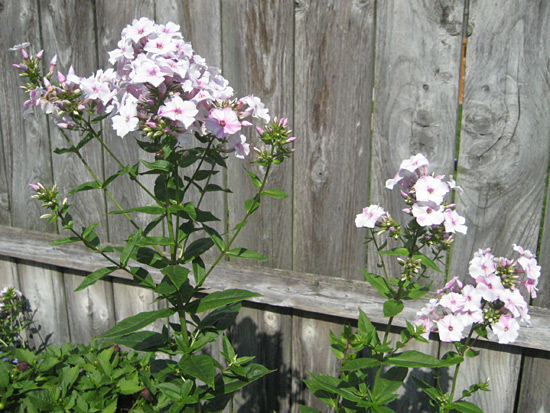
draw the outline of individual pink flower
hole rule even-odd
[[[112,117],[112,122],[113,128],[117,133],[118,136],[122,138],[127,134],[132,131],[138,130],[139,119],[137,117],[137,99],[129,94],[125,94],[123,99],[123,103],[120,107],[117,115]]]
[[[266,123],[270,123],[270,117],[268,113],[268,110],[263,103],[259,98],[253,95],[250,95],[240,99],[240,101],[248,106],[243,112],[243,116],[248,116],[251,114],[253,117],[261,119]]]
[[[439,303],[442,306],[454,313],[460,311],[463,307],[465,303],[465,297],[461,294],[454,292],[449,293],[445,294],[440,298]]]
[[[504,303],[504,307],[512,313],[514,317],[520,317],[521,311],[522,309],[527,307],[527,303],[525,301],[523,297],[518,289],[510,290],[512,289],[504,289],[499,295],[499,300]]]
[[[489,302],[492,302],[498,299],[500,295],[504,290],[505,288],[502,283],[500,277],[494,274],[490,274],[487,276],[483,276],[476,278],[476,288],[481,295],[483,299]]]
[[[469,272],[472,278],[476,279],[481,276],[485,276],[491,274],[495,272],[497,267],[495,262],[494,257],[491,253],[489,248],[483,250],[481,249],[474,253],[474,258],[470,261],[469,266]]]
[[[444,342],[454,342],[462,340],[462,333],[465,327],[461,320],[456,316],[452,314],[449,314],[441,319],[436,321],[440,338]]]
[[[242,159],[250,153],[250,145],[246,142],[246,138],[243,134],[237,135],[236,134],[229,137],[227,142],[228,144],[228,148],[235,151],[235,157]]]
[[[377,220],[387,212],[381,207],[377,205],[371,205],[368,207],[363,209],[362,213],[361,213],[356,216],[355,223],[357,227],[375,228]]]
[[[439,179],[431,176],[421,176],[417,181],[413,187],[415,191],[417,201],[432,202],[438,205],[442,203],[445,196],[448,192],[449,188],[447,184]]]
[[[446,209],[444,212],[445,219],[444,221],[445,231],[449,233],[453,233],[458,232],[465,234],[467,233],[467,227],[465,224],[465,218],[461,216],[454,210],[450,209]]]
[[[515,341],[519,334],[519,323],[513,318],[511,314],[502,315],[497,323],[493,324],[491,327],[493,331],[497,336],[500,344],[506,344],[511,343]]]
[[[465,327],[467,327],[473,324],[480,323],[484,320],[483,312],[480,308],[471,309],[465,310],[464,309],[455,315],[458,317]]]
[[[429,227],[433,225],[438,225],[444,222],[445,219],[443,207],[434,203],[430,202],[417,202],[412,206],[411,211],[412,215],[416,218],[417,221],[420,226]]]
[[[238,132],[241,128],[241,124],[235,112],[229,107],[222,108],[224,109],[216,108],[211,110],[208,117],[205,122],[205,127],[218,138],[223,138]]]
[[[481,308],[481,302],[482,296],[480,291],[476,289],[473,285],[469,284],[462,289],[461,294],[463,295],[464,299],[463,311],[477,310]]]
[[[154,32],[155,28],[155,23],[151,20],[145,17],[143,17],[138,20],[134,19],[131,25],[128,25],[122,32],[123,37],[127,37],[135,43],[139,42],[141,38],[145,37]]]
[[[400,166],[400,169],[403,169],[412,172],[422,167],[426,167],[430,164],[429,163],[428,159],[422,154],[419,153],[406,160],[403,160]]]
[[[186,130],[193,123],[198,112],[196,105],[190,101],[184,101],[179,95],[175,95],[170,98],[168,98],[160,108],[158,112],[159,116],[170,119],[174,121],[178,121]]]
[[[137,59],[133,63],[134,69],[132,79],[133,83],[149,83],[154,86],[157,87],[165,81],[164,74],[159,66],[154,62],[143,55],[139,55]]]
[[[531,253],[531,251],[524,248],[515,244],[513,244],[513,249],[520,254],[521,257],[531,258],[535,258],[535,255]]]

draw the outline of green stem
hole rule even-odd
[[[457,379],[460,366],[463,363],[458,363],[455,368],[454,374],[453,377],[452,386],[450,396],[450,402],[452,403],[454,399],[454,396],[456,384]]]
[[[382,255],[380,255],[380,259],[384,274],[385,277],[389,284],[389,277],[385,263],[383,259]],[[370,229],[372,238],[377,251],[380,251],[380,248],[377,241],[375,237],[374,230],[372,229]]]

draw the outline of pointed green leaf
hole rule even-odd
[[[178,289],[182,286],[184,282],[188,280],[188,275],[191,271],[187,268],[176,265],[170,265],[161,270],[162,274],[167,276],[172,282],[174,286]]]
[[[387,317],[393,317],[398,314],[402,312],[404,306],[403,302],[398,300],[392,299],[385,301],[383,307],[384,316]]]
[[[254,251],[246,249],[247,248],[236,248],[229,251],[227,251],[226,255],[230,257],[233,257],[247,259],[251,259],[263,261],[268,260],[268,258],[266,258],[262,255]]]
[[[123,336],[134,332],[148,325],[161,318],[166,318],[174,314],[174,310],[168,308],[149,312],[143,312],[125,319],[121,321],[108,331],[100,337],[106,339],[111,339]]]
[[[210,310],[229,304],[261,296],[261,294],[239,289],[229,289],[227,290],[218,292],[214,292],[202,298],[195,301],[197,308],[194,312],[198,313]]]
[[[96,189],[101,189],[101,185],[99,182],[93,181],[89,181],[91,182],[86,182],[80,185],[73,189],[68,193],[72,194],[84,191]]]
[[[51,243],[50,242],[50,246],[58,246],[63,244],[79,242],[80,240],[81,239],[75,236],[71,236],[73,237],[69,237],[57,240]]]
[[[457,401],[459,402],[452,403],[446,406],[446,407],[454,409],[460,412],[467,413],[483,413],[483,410],[476,405],[472,403],[465,401]]]
[[[140,331],[128,334],[122,337],[118,337],[116,340],[117,344],[125,346],[133,349],[139,351],[154,351],[156,350],[165,344],[165,337],[161,334],[157,332],[151,331]]]
[[[220,251],[224,251],[226,247],[225,243],[221,235],[213,228],[203,225],[203,227],[208,236],[209,236],[216,246]]]
[[[253,185],[258,188],[261,188],[262,184],[261,185],[261,180],[253,173],[247,170],[246,172],[249,177]]]
[[[171,168],[171,165],[169,161],[163,160],[158,160],[154,162],[149,162],[144,160],[140,160],[140,162],[148,168],[152,170],[161,170],[159,171],[169,172]]]
[[[371,368],[379,366],[381,362],[375,359],[369,358],[356,358],[356,359],[344,361],[341,368],[338,370],[341,372],[350,371],[354,371],[358,370]]]
[[[371,273],[364,270],[360,270],[362,271],[367,282],[369,282],[379,293],[382,297],[387,298],[392,298],[393,294],[392,295],[392,290],[390,286],[386,280],[382,277]]]
[[[264,190],[259,194],[269,196],[276,199],[284,199],[288,197],[288,196],[284,191],[276,189],[273,189],[269,190]]]
[[[423,264],[427,267],[432,269],[440,273],[443,273],[443,271],[439,269],[439,268],[435,262],[426,256],[422,254],[416,254],[412,256],[415,259],[420,259],[422,264]]]
[[[214,388],[215,372],[214,361],[211,356],[205,354],[203,355],[192,355],[188,358],[181,358],[178,364],[184,374],[189,375],[205,383],[212,388]]]
[[[394,256],[408,256],[410,251],[406,248],[400,247],[402,248],[396,248],[389,250],[382,251],[378,251],[376,252],[383,255]]]
[[[132,212],[143,213],[148,214],[159,215],[164,214],[165,210],[166,209],[160,206],[143,206],[141,207],[137,207],[124,210],[118,210],[109,212],[109,214],[126,214]]]
[[[75,290],[75,292],[80,291],[94,284],[101,279],[115,271],[118,267],[107,267],[95,271],[85,277],[85,278]]]
[[[448,361],[438,359],[430,355],[419,352],[415,350],[411,350],[399,353],[386,359],[386,363],[391,365],[414,368],[418,368],[427,367],[427,368],[444,367],[456,364],[458,359],[454,358]]]

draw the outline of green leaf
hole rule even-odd
[[[380,377],[376,379],[373,388],[373,393],[372,397],[380,404],[385,404],[392,400],[387,400],[381,399],[384,397],[393,393],[399,389],[402,385],[408,373],[408,369],[403,367],[392,367]]]
[[[382,251],[378,251],[376,252],[383,255],[394,256],[408,256],[410,251],[406,248],[400,247],[402,248],[396,248],[388,250]]]
[[[73,189],[68,193],[72,194],[84,191],[96,189],[101,189],[101,185],[99,182],[93,181],[89,181],[91,182],[86,182],[80,185]]]
[[[114,339],[136,331],[149,325],[158,319],[163,318],[167,318],[175,313],[175,311],[171,309],[168,308],[149,312],[143,312],[125,319],[121,321],[108,331],[101,336],[101,338],[108,339]]]
[[[77,151],[77,149],[73,146],[69,147],[63,148],[56,148],[54,149],[54,153],[59,154],[72,153]]]
[[[213,228],[203,225],[203,227],[208,236],[209,236],[216,246],[221,252],[225,250],[226,246],[224,241],[221,235]]]
[[[116,340],[117,344],[125,346],[133,349],[139,351],[155,351],[160,347],[165,344],[165,337],[161,334],[157,332],[151,331],[141,331],[137,332],[131,333],[122,337],[118,337]]]
[[[480,353],[480,351],[474,350],[470,348],[468,348],[465,352],[465,356],[472,358],[473,358],[479,355]]]
[[[228,338],[224,335],[222,339],[222,344],[223,350],[221,353],[224,357],[226,361],[228,364],[232,362],[236,357],[236,354],[234,349]]]
[[[107,267],[95,271],[85,277],[85,278],[75,290],[75,292],[80,291],[94,284],[101,279],[115,271],[118,267]]]
[[[144,160],[140,160],[140,162],[148,168],[152,170],[161,170],[159,171],[169,172],[171,168],[171,165],[169,161],[163,160],[158,160],[154,162],[149,162]]]
[[[130,374],[131,375],[119,378],[116,384],[121,394],[126,395],[134,394],[143,390],[143,385],[140,385],[140,382],[137,373]]]
[[[202,238],[192,242],[185,250],[183,256],[184,261],[186,262],[200,256],[211,248],[215,243],[209,238]]]
[[[244,204],[244,208],[246,212],[252,215],[256,212],[260,205],[260,198],[250,198],[252,199],[247,199]]]
[[[226,255],[230,257],[233,257],[245,259],[250,259],[264,261],[268,260],[268,258],[266,258],[262,255],[261,254],[251,250],[249,250],[245,248],[236,248],[229,251],[227,251]]]
[[[364,270],[360,270],[362,271],[367,282],[378,291],[381,296],[388,299],[393,297],[392,291],[393,292],[390,286],[386,280],[382,277],[371,273]]]
[[[453,351],[449,351],[441,358],[441,362],[443,366],[448,367],[458,364],[464,361],[464,358],[457,353]]]
[[[366,335],[371,334],[376,331],[375,327],[374,326],[370,321],[365,313],[360,309],[359,308],[358,328],[359,332],[366,334]]]
[[[338,370],[341,372],[349,371],[353,371],[375,367],[380,366],[381,362],[375,359],[369,358],[357,358],[352,360],[347,360],[342,363],[342,367]]]
[[[192,261],[193,274],[196,285],[202,285],[206,276],[205,264],[201,258],[197,257]]]
[[[62,238],[64,239],[59,239],[51,243],[50,242],[50,246],[57,246],[69,243],[73,243],[81,241],[79,240],[81,239],[75,236],[71,236],[73,237]]]
[[[148,214],[159,215],[164,214],[165,210],[166,209],[160,206],[143,206],[141,207],[137,207],[124,210],[118,210],[109,212],[109,214],[125,214],[133,212],[143,213]]]
[[[218,185],[209,183],[204,189],[204,192],[207,192],[220,191],[228,193],[232,193],[232,191],[231,190],[227,188],[223,188]]]
[[[260,195],[264,195],[269,196],[276,199],[284,199],[288,197],[288,196],[284,191],[276,189],[272,189],[270,190],[262,190],[264,191],[260,192]]]
[[[393,317],[402,312],[404,305],[402,301],[393,299],[392,299],[385,301],[383,307],[384,316],[387,317]]]
[[[443,393],[438,390],[437,389],[426,382],[415,377],[411,375],[412,379],[414,380],[418,387],[419,387],[433,400],[437,402],[439,402],[439,401],[443,395]]]
[[[187,268],[176,265],[170,265],[161,270],[162,274],[167,276],[171,281],[175,287],[179,290],[183,283],[188,280],[188,275],[191,271]]]
[[[107,117],[111,115],[109,113],[95,117],[91,119],[91,124],[96,124],[102,121],[102,120],[107,118]]]
[[[261,296],[261,294],[239,289],[230,289],[218,292],[214,292],[202,298],[195,301],[194,302],[197,306],[195,313],[199,313],[217,308],[227,304],[231,304],[237,302]]]
[[[387,358],[385,363],[397,366],[415,368],[420,368],[425,367],[429,368],[444,367],[448,365],[444,362],[430,355],[422,353],[418,351],[414,350],[409,350],[395,355]]]
[[[424,286],[418,283],[411,283],[408,290],[405,299],[417,299],[422,297],[426,295],[430,290],[431,283],[430,282],[430,286]]]
[[[261,188],[262,184],[260,179],[253,173],[247,170],[246,172],[250,179],[253,185],[258,188]]]
[[[213,389],[215,386],[215,372],[214,361],[210,355],[192,355],[188,358],[181,358],[178,364],[184,374],[189,375],[205,383]]]
[[[446,407],[455,409],[456,410],[460,412],[469,413],[483,413],[483,410],[476,405],[472,403],[465,401],[460,401],[446,405]]]
[[[415,259],[420,259],[422,264],[423,264],[427,267],[432,269],[440,273],[443,273],[443,271],[439,269],[439,268],[435,262],[426,256],[422,254],[416,254],[412,256]]]

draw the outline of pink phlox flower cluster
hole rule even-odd
[[[430,331],[438,331],[441,341],[458,341],[465,337],[466,328],[475,324],[482,324],[490,328],[498,338],[499,343],[506,344],[515,341],[519,333],[520,322],[529,324],[528,305],[521,291],[523,286],[527,296],[534,297],[536,285],[540,272],[535,256],[528,250],[514,245],[514,250],[520,254],[519,259],[495,258],[489,249],[481,249],[476,252],[469,265],[469,274],[475,282],[464,285],[455,277],[437,292],[443,295],[438,299],[432,299],[418,314],[415,324],[424,326],[426,339]],[[522,274],[526,274],[527,280],[523,281],[519,279]]]
[[[116,67],[99,71],[89,77],[81,78],[75,75],[72,66],[67,75],[57,71],[58,86],[52,86],[49,79],[50,73],[44,80],[44,86],[36,86],[29,94],[29,99],[24,103],[27,110],[38,107],[49,113],[55,113],[62,116],[59,126],[70,129],[73,125],[69,115],[75,110],[57,97],[73,93],[73,100],[80,99],[79,111],[91,107],[99,114],[110,114],[113,128],[119,137],[125,137],[128,133],[139,130],[149,134],[175,135],[180,143],[192,143],[195,134],[203,135],[211,133],[227,145],[227,152],[234,152],[240,159],[250,152],[249,145],[241,132],[243,127],[252,126],[249,117],[265,123],[270,121],[268,110],[259,98],[252,95],[233,100],[234,92],[218,68],[208,66],[202,57],[194,53],[191,44],[184,41],[179,25],[172,23],[161,25],[145,17],[135,20],[123,30],[116,49],[109,52],[109,62]],[[26,59],[30,58],[25,49],[29,44],[13,46]],[[58,63],[55,58],[50,64],[51,73]],[[22,70],[28,70],[27,65],[17,65]],[[48,93],[53,87],[58,93]]]
[[[451,190],[461,190],[452,179],[445,181],[443,175],[436,176],[428,174],[429,160],[420,153],[402,161],[398,172],[393,178],[386,180],[386,188],[391,189],[398,185],[408,207],[402,210],[415,218],[418,225],[436,230],[439,229],[448,234],[459,233],[467,234],[467,228],[465,218],[459,215],[454,208],[454,204],[445,203],[445,198]],[[373,221],[364,213],[357,215],[356,225],[373,228]]]

